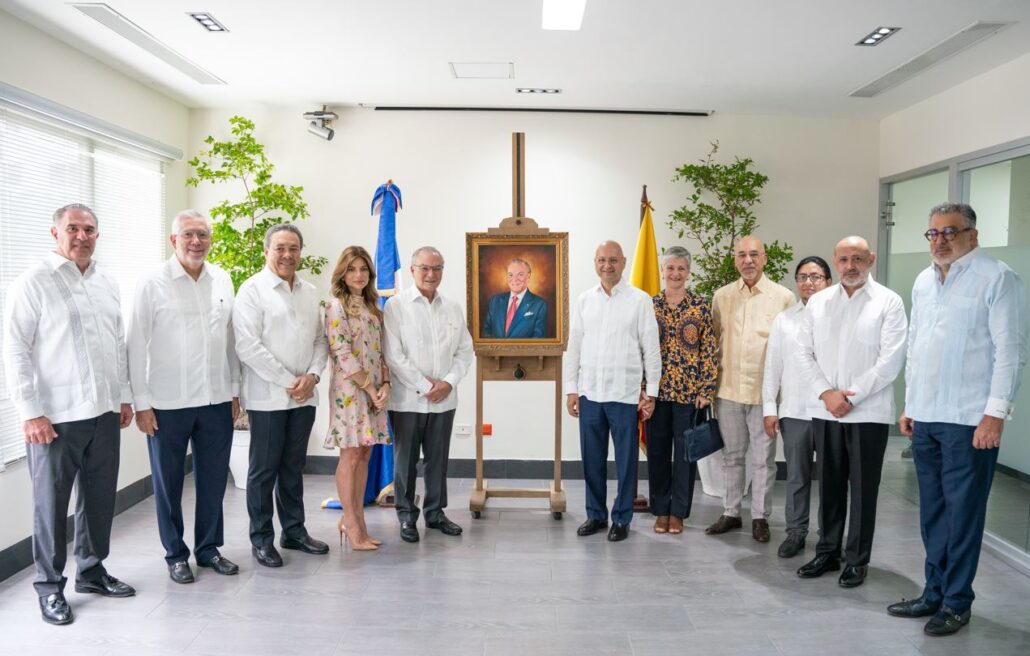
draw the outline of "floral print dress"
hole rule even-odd
[[[333,299],[326,310],[326,332],[330,348],[331,370],[329,393],[330,422],[323,447],[330,449],[388,444],[390,440],[387,424],[387,410],[375,410],[367,393],[358,387],[352,376],[361,371],[370,372],[376,388],[382,384],[383,356],[383,333],[381,320],[370,312],[364,304],[345,310],[338,299]],[[363,382],[364,376],[359,374],[357,378]]]

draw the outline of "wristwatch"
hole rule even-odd
[[[314,373],[310,373],[310,375],[314,377],[316,384],[320,383],[320,377],[318,374]]]

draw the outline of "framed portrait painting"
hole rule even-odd
[[[547,351],[562,352],[567,344],[568,304],[568,233],[550,233],[535,235],[509,235],[489,233],[466,233],[468,289],[467,295],[468,325],[477,351],[531,351],[542,354]]]

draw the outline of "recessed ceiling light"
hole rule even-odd
[[[520,94],[560,94],[563,90],[556,88],[516,88],[515,91]]]
[[[207,12],[189,12],[188,14],[203,27],[210,32],[228,32],[228,29]]]
[[[875,46],[902,28],[899,27],[878,27],[860,40],[854,45],[863,46]]]
[[[585,10],[586,0],[543,0],[542,21],[542,30],[558,30],[575,31],[580,30]]]

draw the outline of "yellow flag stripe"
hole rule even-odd
[[[644,218],[641,223],[630,278],[631,284],[653,296],[657,295],[660,290],[659,263],[650,205],[645,206]]]

